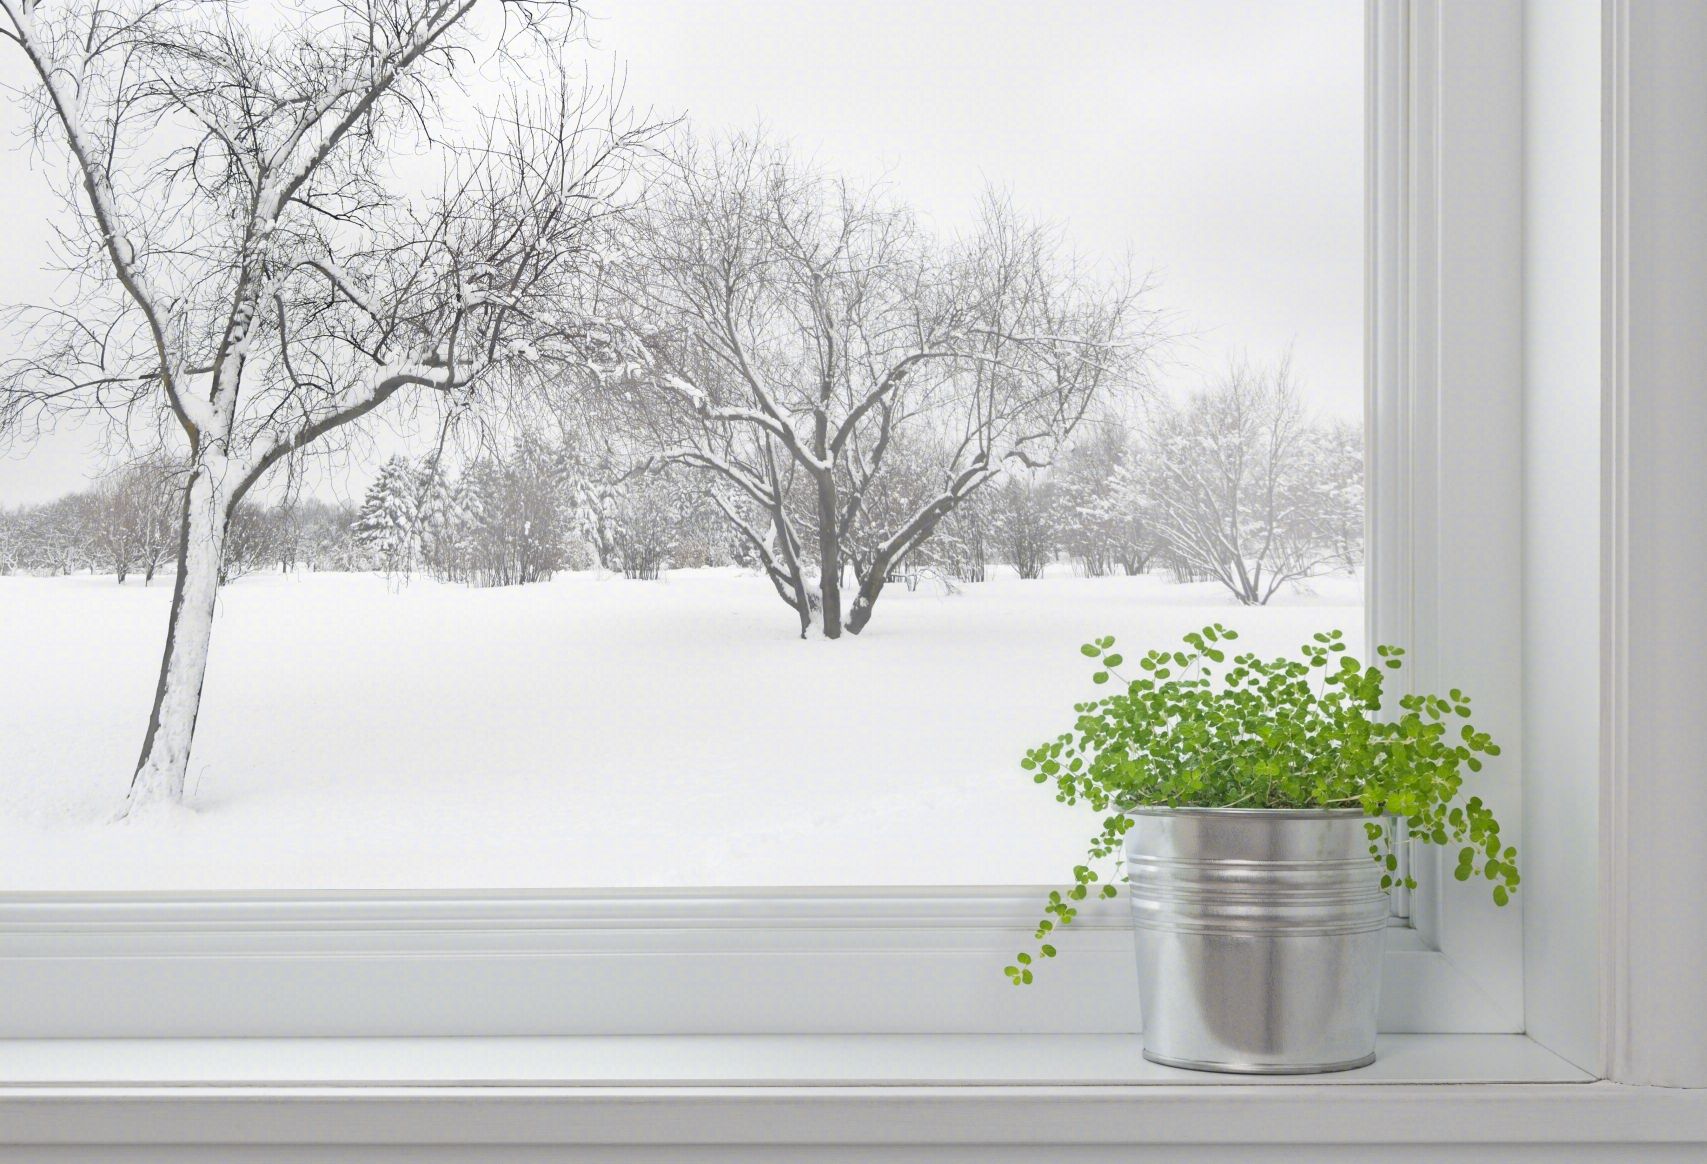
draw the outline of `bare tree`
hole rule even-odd
[[[1009,474],[995,491],[990,508],[992,543],[1022,581],[1040,579],[1056,553],[1060,526],[1057,489],[1052,483],[1027,472]]]
[[[150,585],[159,569],[175,557],[179,543],[180,506],[177,501],[182,490],[183,466],[163,455],[156,455],[131,466],[128,477],[129,487],[136,493],[137,539],[145,585]]]
[[[0,509],[0,576],[10,575],[21,567],[24,557],[23,514],[17,510]]]
[[[304,499],[297,502],[300,555],[313,571],[350,571],[360,569],[367,564],[351,529],[356,514],[352,506],[313,499]]]
[[[655,443],[657,460],[704,472],[711,497],[759,558],[778,595],[796,612],[803,637],[815,624],[828,639],[863,629],[896,565],[928,539],[946,516],[1009,466],[1043,466],[1100,395],[1139,383],[1151,331],[1139,288],[1126,279],[1100,283],[1072,264],[1052,230],[1022,222],[1006,203],[991,196],[967,236],[948,244],[933,239],[881,189],[864,189],[798,164],[784,151],[749,136],[712,150],[686,146],[680,174],[649,209],[635,255],[612,270],[636,307],[636,329],[649,336],[649,366],[632,387],[633,415]],[[871,504],[899,448],[934,450],[920,490],[904,511]]]
[[[1329,568],[1339,551],[1322,540],[1320,521],[1330,483],[1319,473],[1319,459],[1312,455],[1313,430],[1305,414],[1286,359],[1268,368],[1237,362],[1213,385],[1177,408],[1160,410],[1151,430],[1147,452],[1135,469],[1144,503],[1152,514],[1166,555],[1181,577],[1219,580],[1242,604],[1264,605],[1287,583],[1311,577]]]
[[[110,475],[98,484],[88,500],[90,549],[114,575],[117,582],[122,585],[139,559],[137,497],[120,475]]]
[[[516,81],[503,106],[462,139],[448,140],[440,102],[460,98],[459,79],[477,51],[533,56],[503,61],[511,78],[549,76],[572,25],[570,4],[496,0],[489,20],[474,21],[475,0],[294,0],[263,19],[235,0],[96,0],[63,6],[32,0],[0,0],[0,36],[23,52],[34,78],[27,92],[38,147],[61,150],[72,178],[65,246],[80,280],[75,310],[31,310],[28,346],[0,380],[0,425],[25,433],[56,412],[102,412],[125,419],[161,417],[187,447],[177,576],[159,682],[127,805],[180,800],[200,701],[225,541],[238,503],[261,477],[392,401],[413,396],[467,404],[512,361],[555,351],[603,349],[605,336],[562,318],[588,226],[607,208],[631,134],[561,76],[554,87]],[[436,191],[406,177],[412,168],[444,176]]]
[[[969,583],[980,583],[986,581],[989,564],[995,552],[995,516],[997,490],[986,489],[968,498],[946,517],[928,542],[921,547],[921,553],[926,563],[952,579]]]
[[[1059,459],[1051,475],[1060,548],[1076,559],[1086,577],[1099,577],[1111,572],[1116,564],[1124,565],[1128,574],[1135,573],[1137,514],[1125,504],[1114,486],[1121,469],[1130,462],[1133,453],[1128,428],[1111,413],[1081,427],[1072,448]]]
[[[854,578],[867,578],[876,567],[891,532],[902,527],[940,493],[941,465],[953,455],[934,434],[902,425],[892,435],[887,450],[862,493],[860,520],[849,525],[842,548]],[[943,524],[940,520],[929,536],[907,554],[889,559],[887,581],[910,576],[922,561],[924,547],[942,535]],[[955,507],[957,511],[972,503],[970,496]]]
[[[280,525],[278,517],[283,507],[269,508],[258,505],[247,497],[237,503],[228,517],[224,548],[219,564],[219,582],[222,586],[271,564],[278,554]]]
[[[1317,543],[1334,559],[1336,566],[1350,572],[1363,563],[1365,507],[1363,430],[1361,425],[1352,421],[1338,420],[1313,428],[1308,443],[1308,454],[1312,462],[1308,476],[1314,496],[1314,503],[1310,505]]]
[[[606,528],[613,553],[612,564],[619,565],[627,579],[657,580],[670,560],[689,517],[697,506],[684,484],[668,471],[635,474],[616,484],[610,493],[610,504],[606,516]]]
[[[17,530],[17,561],[20,568],[29,572],[64,576],[86,566],[93,571],[96,561],[92,496],[88,493],[73,493],[17,512],[14,519]]]
[[[571,512],[566,467],[557,450],[524,435],[509,448],[484,455],[465,470],[459,483],[461,502],[452,522],[466,580],[487,586],[523,585],[547,580],[566,562]]]
[[[170,557],[177,544],[179,469],[169,458],[153,456],[122,465],[104,475],[91,498],[92,546],[121,584],[132,571],[143,572],[145,585],[152,582],[155,573]]]

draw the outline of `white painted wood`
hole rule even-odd
[[[947,889],[419,896],[321,894],[295,901],[252,895],[146,898],[112,895],[0,897],[0,1036],[314,1035],[824,1032],[1135,1032],[1139,1016],[1124,900],[1084,912],[1034,989],[1009,988],[999,968],[1028,939],[1045,886],[1033,889]],[[1372,469],[1372,576],[1380,639],[1410,644],[1420,680],[1466,686],[1478,695],[1480,722],[1508,745],[1505,761],[1489,772],[1489,796],[1517,832],[1521,310],[1520,226],[1521,23],[1519,1],[1393,0],[1372,6]],[[1419,861],[1428,882],[1416,931],[1390,932],[1381,1021],[1384,1031],[1514,1032],[1522,1028],[1520,906],[1502,912]]]
[[[1528,0],[1525,6],[1524,498],[1524,725],[1523,854],[1525,1030],[1579,1065],[1599,1070],[1597,1005],[1599,733],[1601,686],[1599,619],[1600,467],[1601,0]]]
[[[1421,1083],[1581,1083],[1592,1078],[1522,1035],[1382,1035],[1376,1064],[1332,1077],[1228,1076],[1163,1067],[1143,1059],[1141,1035],[914,1035],[688,1036],[670,1035],[542,1038],[242,1039],[65,1039],[0,1041],[0,1089],[54,1087],[627,1087],[986,1086],[1300,1086]]]
[[[1412,227],[1410,188],[1411,18],[1409,1],[1366,0],[1364,419],[1367,485],[1364,529],[1366,558],[1365,641],[1370,644],[1414,641],[1414,607],[1411,589],[1413,539],[1409,533],[1415,459],[1410,438],[1411,378],[1408,373],[1411,330],[1409,298]],[[1393,891],[1394,914],[1410,924],[1415,908],[1412,891],[1402,885]],[[1398,853],[1404,874],[1412,875],[1412,845],[1400,844]]]
[[[1700,588],[1707,569],[1707,215],[1707,5],[1609,1],[1607,11],[1605,308],[1604,641],[1607,675],[1602,833],[1602,1018],[1607,1074],[1624,1082],[1707,1088],[1707,925],[1707,732],[1701,661],[1707,653],[1707,607]]]
[[[1511,841],[1522,847],[1522,743],[1523,25],[1521,0],[1377,2],[1371,5],[1371,178],[1369,369],[1371,639],[1405,647],[1411,654],[1403,680],[1419,691],[1459,687],[1475,696],[1477,723],[1500,741],[1504,754],[1480,775],[1476,791],[1496,809]],[[1497,1031],[1522,1027],[1522,894],[1504,911],[1492,906],[1486,886],[1457,884],[1433,847],[1417,845],[1412,853],[1419,889],[1409,911],[1418,931],[1472,982]]]
[[[991,1054],[976,1067],[986,1086],[845,1086],[820,1066],[817,1087],[715,1087],[709,1044],[670,1047],[674,1088],[264,1087],[285,1062],[304,1080],[313,1047],[219,1043],[213,1050],[249,1087],[74,1087],[91,1044],[36,1044],[36,1077],[57,1073],[58,1087],[0,1090],[0,1159],[328,1159],[465,1159],[475,1143],[483,1160],[577,1158],[607,1144],[610,1158],[753,1159],[848,1159],[877,1144],[923,1159],[1256,1159],[1261,1145],[1285,1159],[1368,1160],[1374,1142],[1384,1160],[1694,1159],[1703,1156],[1707,1108],[1707,1086],[1707,926],[1701,867],[1707,863],[1707,718],[1701,708],[1703,497],[1707,497],[1707,227],[1700,207],[1707,184],[1707,6],[1607,0],[1603,531],[1602,1006],[1605,1070],[1628,1083],[1437,1086],[1406,1083],[1177,1084],[1138,1079],[1118,1035],[1079,1045],[1011,1043],[1010,1052],[1127,1083],[1069,1087],[994,1083],[1017,1059]],[[972,1023],[1016,1005],[1008,988],[935,1007],[963,981],[940,968],[996,948],[1012,905],[956,891],[957,902],[795,903],[731,895],[670,905],[460,901],[165,902],[170,919],[113,901],[36,903],[0,921],[0,1024],[26,1031],[41,1013],[56,1030],[104,1029],[113,971],[142,974],[142,989],[185,997],[161,1022],[178,1029],[256,1022],[263,999],[284,1024],[319,1013],[327,1030],[419,1022],[427,1005],[463,1007],[462,990],[533,991],[555,1021],[612,1006],[597,996],[558,1006],[575,985],[557,954],[628,969],[666,1017],[703,1002],[660,969],[690,954],[729,958],[757,942],[765,971],[740,979],[743,994],[822,1000],[821,1018],[923,981],[921,1010]],[[1371,355],[1377,376],[1406,385],[1406,396],[1378,398],[1373,420],[1410,437],[1371,469],[1411,532],[1374,565],[1403,590],[1415,564],[1416,591],[1383,627],[1416,628],[1438,665],[1466,646],[1466,629],[1439,627],[1438,611],[1460,612],[1440,556],[1439,523],[1476,510],[1429,473],[1458,417],[1415,387],[1498,393],[1513,354],[1496,340],[1490,368],[1453,364],[1440,347],[1455,318],[1506,300],[1509,252],[1475,256],[1460,229],[1421,206],[1463,169],[1440,156],[1442,124],[1475,115],[1464,103],[1431,106],[1424,78],[1371,99],[1426,130],[1382,204],[1403,212],[1371,226],[1377,272],[1405,263],[1401,288],[1377,287],[1371,329],[1390,340]],[[1527,724],[1530,962],[1528,1012],[1542,1037],[1580,1057],[1581,1035],[1551,1024],[1591,976],[1536,927],[1564,851],[1535,836],[1551,809],[1528,802],[1546,782],[1544,720]],[[1488,922],[1425,892],[1421,922],[1453,955],[1396,944],[1388,965],[1430,961],[1407,989],[1453,1008],[1475,998],[1486,1021],[1507,1022],[1513,998],[1500,973],[1464,951]],[[1510,6],[1424,3],[1375,5],[1405,15],[1405,60],[1422,53],[1444,77],[1446,48],[1474,38],[1459,14],[1487,8],[1494,30],[1478,60],[1511,43]],[[1059,980],[1078,991],[1114,989],[1122,920],[1112,915],[1083,931],[1089,956]],[[569,1044],[530,1043],[486,1058],[483,1079],[549,1075]],[[1492,1069],[1505,1047],[1388,1040],[1385,1069],[1398,1070],[1410,1049]],[[958,1041],[933,1039],[911,1057],[915,1075],[965,1082]],[[344,1044],[372,1080],[397,1073],[398,1049]],[[885,1051],[844,1046],[840,1078],[876,1077]],[[1470,280],[1491,263],[1493,289],[1456,306],[1441,271]],[[496,1014],[501,1030],[523,1020],[526,998],[473,1002],[463,1013]],[[1519,371],[1558,375],[1562,353],[1538,348],[1534,328]],[[160,1080],[156,1045],[133,1044],[129,1080]],[[1526,207],[1531,233],[1563,240],[1563,223],[1539,220],[1533,189]],[[415,1061],[414,1079],[455,1074],[444,1053]],[[679,946],[636,959],[621,952],[660,934]],[[1532,496],[1555,467],[1530,458],[1522,464]],[[1021,1000],[1015,1029],[1059,1018]],[[1529,416],[1529,437],[1562,448],[1569,442]],[[742,1062],[748,1084],[772,1070],[750,1048]],[[1074,1014],[1127,1030],[1100,1002]],[[1551,278],[1533,248],[1525,271],[1532,287]],[[1500,656],[1509,649],[1498,627],[1474,621]],[[1556,301],[1539,309],[1550,322],[1582,309]],[[1529,386],[1531,409],[1550,396],[1555,380]],[[1478,141],[1510,134],[1497,115]],[[1502,169],[1478,179],[1509,191]],[[659,1063],[631,1044],[628,1063]],[[1530,635],[1551,616],[1529,609]],[[1407,319],[1437,328],[1412,338]],[[1554,702],[1533,689],[1530,712]],[[1549,30],[1530,27],[1531,54]]]
[[[548,1145],[410,1146],[402,1149],[368,1145],[337,1147],[337,1164],[467,1164],[474,1158],[481,1164],[755,1164],[870,1164],[874,1161],[941,1164],[1069,1164],[1364,1164],[1372,1153],[1369,1145],[1286,1145],[1263,1149],[1245,1145],[1195,1144],[1093,1144],[1031,1140],[1019,1145],[986,1143],[846,1145],[831,1144],[641,1145],[562,1143]],[[1578,1145],[1501,1143],[1497,1144],[1383,1145],[1379,1155],[1384,1164],[1483,1164],[1497,1155],[1504,1164],[1629,1164],[1646,1161],[1673,1164],[1680,1160],[1673,1145],[1634,1143]],[[314,1146],[262,1146],[254,1147],[169,1145],[149,1148],[108,1147],[26,1148],[15,1154],[0,1148],[1,1164],[325,1164],[325,1149]]]
[[[1131,1032],[1140,1029],[1132,937],[1124,900],[1089,904],[1034,988],[1014,990],[999,971],[1030,932],[1040,891],[962,889],[722,894],[471,895],[457,900],[325,895],[312,899],[194,899],[0,903],[0,972],[10,988],[0,999],[0,1030],[11,1037],[758,1033],[827,1032]],[[1464,970],[1404,929],[1390,929],[1383,1019],[1388,1030],[1489,1030],[1499,1018]]]
[[[1365,1159],[1376,1142],[1383,1160],[1638,1160],[1650,1144],[1676,1151],[1707,1133],[1707,1095],[1597,1084],[1526,1038],[1511,1036],[1385,1036],[1376,1066],[1331,1077],[1238,1079],[1161,1068],[1139,1059],[1137,1039],[1118,1037],[841,1038],[92,1041],[0,1042],[0,1160],[340,1160],[646,1160],[1049,1159],[1148,1160]]]
[[[0,1159],[45,1161],[54,1147],[115,1146],[114,1153],[86,1152],[77,1159],[565,1160],[598,1146],[626,1146],[634,1159],[1013,1159],[1016,1145],[1033,1159],[1252,1160],[1606,1160],[1697,1158],[1707,1114],[1707,1094],[1601,1083],[1460,1086],[1307,1084],[1233,1086],[985,1087],[407,1088],[43,1089],[0,1096]],[[426,1156],[427,1149],[460,1146],[463,1155]],[[166,1153],[142,1156],[153,1145]]]

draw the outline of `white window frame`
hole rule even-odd
[[[1137,1031],[1139,1014],[1124,899],[1087,908],[1036,987],[1013,990],[999,968],[1034,925],[1043,887],[535,893],[95,894],[0,894],[0,1037],[926,1032],[1049,1033]],[[1478,722],[1506,745],[1480,789],[1513,833],[1521,817],[1522,608],[1522,5],[1422,0],[1371,0],[1368,36],[1370,577],[1373,640],[1407,645],[1415,683],[1459,685],[1478,696]],[[1386,1032],[1515,1032],[1524,1030],[1522,900],[1496,911],[1484,886],[1458,886],[1425,853],[1418,857],[1413,926],[1390,929],[1381,1023]]]

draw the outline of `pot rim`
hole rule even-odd
[[[1166,816],[1187,815],[1222,816],[1281,819],[1358,819],[1374,821],[1380,818],[1367,814],[1360,808],[1333,809],[1317,808],[1264,808],[1185,806],[1151,806],[1147,805],[1115,810],[1124,815]]]

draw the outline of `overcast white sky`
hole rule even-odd
[[[1010,189],[1024,209],[1064,224],[1081,254],[1130,254],[1160,278],[1155,302],[1195,335],[1170,376],[1191,385],[1238,350],[1266,359],[1290,346],[1310,397],[1324,410],[1355,417],[1362,404],[1362,0],[867,0],[858,6],[802,0],[588,0],[598,60],[627,62],[629,99],[713,130],[750,128],[759,120],[830,167],[892,180],[899,194],[944,225],[956,224],[988,182]],[[40,297],[52,287],[39,223],[53,208],[44,182],[21,150],[0,151],[0,300]],[[0,506],[31,502],[82,486],[93,468],[83,435],[65,432],[35,448],[0,455]],[[0,81],[24,76],[14,47],[0,53]],[[20,119],[0,105],[0,141],[12,146]]]

